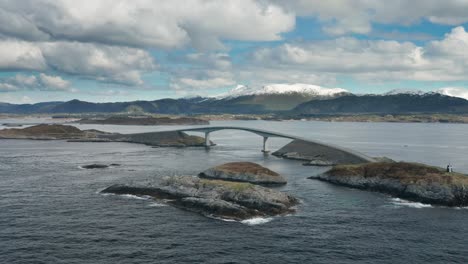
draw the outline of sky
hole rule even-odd
[[[342,88],[354,93],[384,93],[394,89],[431,91],[443,89],[452,93],[468,95],[468,0],[307,0],[80,0],[0,0],[0,102],[29,103],[77,99],[94,102],[107,102],[202,96],[215,96],[241,85],[256,89],[271,84],[310,84],[328,88]]]

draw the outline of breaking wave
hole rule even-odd
[[[414,208],[432,208],[433,206],[429,204],[426,204],[418,202],[414,202],[398,198],[393,198],[391,199],[393,204],[399,206],[404,206]]]
[[[258,217],[254,218],[248,219],[241,221],[242,224],[251,225],[258,225],[267,223],[273,220],[273,218],[265,218]]]

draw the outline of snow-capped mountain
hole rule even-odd
[[[250,95],[256,95],[279,94],[302,94],[310,96],[324,97],[328,97],[337,95],[343,93],[348,93],[348,91],[344,89],[340,88],[327,88],[315,85],[307,84],[295,83],[297,84],[272,84],[266,85],[259,89],[255,89],[244,85],[239,85],[227,93],[223,94],[217,97],[236,97]]]

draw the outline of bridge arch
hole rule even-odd
[[[267,153],[269,152],[267,148],[267,142],[268,138],[273,137],[292,139],[295,145],[297,149],[297,145],[306,145],[306,148],[313,148],[318,150],[319,156],[321,151],[331,154],[328,152],[334,153],[338,155],[343,155],[351,157],[355,160],[363,162],[372,162],[376,160],[363,154],[358,152],[334,145],[317,141],[286,134],[260,129],[244,127],[228,126],[209,126],[207,127],[201,127],[182,129],[176,130],[182,132],[201,132],[205,134],[205,146],[210,148],[210,133],[222,130],[238,130],[250,132],[258,135],[263,138],[263,145],[262,152]]]
[[[224,126],[213,126],[209,127],[192,128],[177,130],[183,132],[201,132],[205,134],[205,146],[210,148],[210,133],[222,130],[238,130],[250,132],[258,135],[263,138],[263,145],[262,152],[267,153],[269,152],[267,148],[267,142],[270,137],[275,137],[291,139],[296,139],[296,137],[289,135],[274,132],[260,129],[248,128],[244,127]]]

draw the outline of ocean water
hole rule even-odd
[[[341,187],[306,178],[322,172],[327,168],[301,166],[301,162],[281,159],[260,153],[263,138],[247,132],[226,130],[213,133],[210,138],[218,145],[209,150],[201,148],[153,148],[141,145],[122,143],[75,143],[58,141],[0,140],[0,263],[409,263],[468,263],[468,208],[435,207],[394,198],[382,194]],[[135,184],[155,181],[167,175],[194,175],[207,168],[229,161],[253,161],[283,174],[288,180],[288,185],[278,188],[299,198],[301,203],[293,215],[235,222],[209,218],[174,208],[144,197],[109,195],[101,195],[99,191],[115,183]],[[334,123],[290,121],[218,121],[211,124],[254,127],[295,135],[351,148],[371,156],[386,156],[394,159],[421,162],[441,166],[451,163],[456,171],[468,173],[468,125],[457,124]],[[155,127],[92,125],[77,125],[81,128],[91,128],[126,133],[167,130],[179,127]],[[98,170],[86,170],[79,167],[91,163],[118,163],[122,166]],[[274,151],[290,140],[271,138],[268,147]]]

